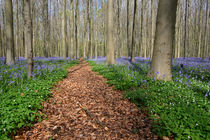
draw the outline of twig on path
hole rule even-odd
[[[84,111],[85,111],[86,114],[93,120],[95,120],[95,123],[102,127],[103,128],[107,131],[108,129],[108,127],[107,127],[95,117],[94,116],[91,112],[86,109],[87,108],[81,107],[83,106],[79,103],[80,108]]]

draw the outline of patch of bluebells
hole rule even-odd
[[[172,64],[172,74],[174,82],[176,82],[183,85],[184,87],[189,88],[196,90],[205,95],[206,92],[209,92],[209,88],[210,82],[209,83],[210,75],[210,59],[208,58],[204,59],[200,58],[174,58]],[[130,58],[122,57],[116,59],[116,64],[121,66],[126,65],[128,69],[132,69],[133,71],[140,72],[144,77],[148,73],[150,66],[151,60],[150,58],[136,57],[135,56],[135,60],[133,63],[129,62]],[[94,62],[95,60],[97,64],[105,64],[106,60],[106,57],[98,57],[98,59],[97,60],[93,59]],[[131,79],[135,76],[131,74],[127,74],[128,79]],[[126,71],[123,68],[122,71]],[[139,79],[140,82],[143,79]],[[154,82],[157,79],[153,79]]]
[[[25,58],[21,57],[20,58],[16,58],[16,61],[14,65],[10,66],[8,66],[4,64],[5,58],[0,58],[0,91],[1,93],[6,92],[12,87],[18,86],[22,87],[20,86],[27,81],[27,62]],[[50,58],[45,58],[38,57],[34,58],[35,61],[34,66],[34,70],[32,76],[32,80],[35,80],[41,78],[47,78],[48,76],[48,74],[53,74],[51,73],[56,72],[57,69],[63,69],[62,67],[70,60],[69,58],[66,60],[65,61],[61,58],[52,57]]]

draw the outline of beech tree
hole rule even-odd
[[[31,78],[33,70],[33,37],[32,24],[31,7],[31,3],[30,5],[31,1],[29,0],[24,0],[24,23],[25,31],[24,29],[25,39],[25,47],[27,47],[27,66],[28,64],[27,69],[27,74],[28,78]]]
[[[172,67],[172,57],[173,43],[175,35],[176,12],[177,6],[177,1],[179,0],[160,0],[159,2],[157,19],[156,26],[157,27],[155,37],[154,51],[153,54],[152,61],[148,75],[150,77],[155,78],[159,80],[172,80],[171,65]]]
[[[113,64],[115,63],[114,54],[114,48],[113,29],[114,29],[113,26],[113,10],[114,12],[113,7],[113,0],[108,0],[108,4],[107,13],[108,11],[107,17],[108,15],[107,20],[107,28],[108,26],[107,31],[107,45],[106,58],[107,56],[106,60],[106,63],[109,64]]]
[[[9,65],[13,65],[15,62],[14,45],[14,35],[13,18],[13,11],[12,0],[6,0],[5,3],[5,13],[6,23],[5,27],[6,43],[5,41],[6,47],[6,64]]]
[[[129,59],[133,62],[135,59],[135,25],[136,27],[135,23],[136,24],[135,20],[136,22],[136,18],[137,4],[137,0],[134,0],[134,9],[133,20],[132,35],[131,48],[132,46],[131,51],[131,59]]]
[[[62,43],[63,47],[63,54],[62,52],[63,56],[63,59],[66,59],[67,57],[67,42],[66,41],[67,31],[66,16],[66,0],[63,0],[63,6],[62,21],[62,39],[63,43],[62,41],[63,45]]]

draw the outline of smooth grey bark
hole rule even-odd
[[[14,45],[14,36],[13,19],[13,13],[12,0],[5,0],[5,13],[6,23],[5,27],[6,33],[5,31],[6,39],[6,64],[9,65],[13,65],[15,62]]]
[[[134,10],[133,19],[132,34],[131,49],[131,59],[130,59],[133,63],[135,59],[135,55],[134,57],[135,53],[135,28],[136,24],[135,26],[136,22],[136,18],[137,4],[137,0],[134,0]]]
[[[73,54],[74,46],[74,2],[75,1],[71,0],[70,3],[71,18],[71,26],[70,24],[71,31],[70,35],[71,33],[71,38],[70,39],[71,43],[70,46],[71,44],[70,49],[70,58],[73,59],[74,57],[74,52]]]
[[[203,4],[204,0],[200,0],[200,5],[201,3],[199,11],[199,27],[198,25],[199,29],[199,35],[198,48],[198,52],[197,57],[201,57],[201,53],[202,41],[202,33],[203,21],[203,17],[202,19],[203,15]]]
[[[67,30],[66,17],[66,0],[63,0],[63,4],[62,19],[62,42],[63,48],[62,46],[63,50],[63,54],[62,52],[63,58],[64,59],[68,58],[67,57],[67,41],[66,43],[67,39],[66,41],[67,34]]]
[[[109,64],[113,64],[115,63],[114,54],[114,49],[115,51],[114,47],[113,30],[114,30],[113,25],[114,21],[113,23],[113,11],[114,13],[113,4],[113,0],[108,0],[108,6],[107,11],[108,13],[107,18],[108,16],[107,21],[107,44],[106,59],[106,63]]]
[[[177,0],[160,0],[159,2],[157,19],[156,26],[157,27],[155,37],[154,49],[151,66],[150,65],[150,70],[148,74],[149,77],[154,78],[160,80],[171,81],[172,79],[171,67],[172,65],[172,56],[173,44],[175,33],[176,14],[177,4]]]
[[[130,5],[130,0],[127,0],[127,52],[128,50],[127,54],[128,53],[127,57],[129,58],[130,54],[131,56],[130,51],[130,31],[129,33],[130,20],[129,22],[130,10],[129,12],[130,8],[129,9]]]
[[[188,43],[187,45],[187,38],[188,40],[187,36],[188,34],[187,33],[187,29],[188,19],[187,21],[188,13],[188,0],[185,0],[185,21],[184,25],[185,23],[184,28],[184,59],[186,56],[186,52]]]
[[[16,48],[16,57],[19,58],[19,45],[20,47],[19,38],[19,15],[18,17],[19,13],[19,5],[18,7],[19,3],[18,5],[18,0],[16,0],[16,46],[15,44]]]
[[[78,13],[79,15],[78,9],[79,11],[78,7],[79,9],[78,4],[78,0],[76,0],[76,7],[75,11],[76,9],[75,20],[75,42],[76,46],[75,44],[76,48],[76,58],[79,58],[78,54],[79,54],[78,50],[79,52],[79,48],[78,41],[79,43],[78,38],[78,20],[79,16]]]
[[[94,29],[93,24],[94,26],[93,21],[93,0],[90,0],[90,12],[91,16],[90,21],[90,32],[89,30],[90,36],[89,35],[90,41],[90,49],[89,47],[90,51],[90,59],[94,58],[93,57],[93,27]]]
[[[50,24],[49,26],[48,11],[48,0],[44,0],[43,3],[43,9],[42,13],[43,19],[43,25],[44,23],[43,28],[44,26],[43,33],[43,40],[44,38],[43,47],[44,55],[45,57],[49,57],[48,51],[49,45],[49,34],[50,36],[49,30]]]
[[[208,44],[208,29],[209,25],[208,27],[209,22],[208,24],[209,20],[209,0],[207,0],[206,5],[206,17],[205,24],[204,37],[205,37],[203,49],[203,53],[202,58],[208,57],[209,53],[208,55],[208,47],[209,49]]]
[[[25,47],[27,47],[27,54],[28,58],[27,59],[27,77],[30,78],[32,77],[33,67],[33,39],[32,22],[31,7],[30,0],[24,0],[24,24],[25,40]]]
[[[98,31],[97,33],[98,28],[97,24],[95,28],[96,28],[95,44],[95,58],[97,61],[98,57],[98,48],[97,35]],[[95,1],[96,14],[98,11],[98,10],[97,7],[98,9],[97,5],[97,1]],[[95,18],[97,18],[97,13],[96,16]]]

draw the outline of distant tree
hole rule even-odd
[[[134,7],[133,22],[132,31],[132,35],[131,48],[132,46],[131,51],[131,60],[133,63],[135,59],[135,55],[134,57],[135,53],[135,25],[136,27],[135,23],[136,24],[135,20],[136,22],[136,18],[137,4],[137,0],[134,0]]]
[[[20,34],[19,33],[19,5],[18,0],[16,0],[16,46],[15,44],[16,48],[16,57],[19,58],[19,45],[20,47],[19,38]]]
[[[6,56],[6,64],[9,65],[13,65],[15,62],[14,45],[14,36],[13,19],[13,11],[12,0],[5,0],[5,10],[6,26],[5,28],[6,32],[5,33],[6,37],[6,49],[7,47]]]
[[[209,11],[209,0],[207,0],[206,5],[206,16],[205,27],[204,34],[205,38],[203,50],[203,57],[202,55],[203,58],[208,57],[208,47],[209,49],[208,44],[208,32],[207,32],[209,28],[209,16],[210,18]]]
[[[159,2],[157,19],[156,26],[157,27],[155,37],[154,51],[153,54],[152,61],[148,75],[149,77],[158,79],[159,80],[164,80],[168,81],[172,80],[171,65],[172,67],[172,54],[173,42],[175,34],[176,11],[177,7],[177,1],[179,0],[160,0]]]
[[[108,11],[107,25],[108,29],[107,27],[107,46],[106,57],[107,55],[106,62],[108,64],[113,64],[115,63],[114,54],[114,48],[113,29],[114,31],[113,24],[114,23],[113,20],[114,20],[113,17],[113,11],[114,13],[113,6],[113,0],[108,0],[108,6],[107,13]]]
[[[130,52],[130,34],[129,30],[130,22],[129,18],[130,16],[130,7],[129,9],[130,5],[130,0],[127,0],[127,28],[126,26],[127,32],[127,53],[128,53],[127,57],[129,57],[131,55]]]
[[[90,49],[89,47],[90,51],[90,59],[94,58],[93,57],[93,30],[94,26],[93,21],[93,0],[90,0],[90,13],[91,17],[90,20],[90,26],[89,24],[90,28],[89,33],[90,33],[89,37],[90,41],[89,39],[90,43],[89,41],[90,44],[89,45]]]
[[[202,19],[203,15],[203,4],[204,0],[200,0],[199,16],[199,27],[198,25],[199,29],[199,35],[198,48],[198,52],[197,57],[201,57],[201,53],[202,41],[202,33],[203,21],[203,17]]]
[[[62,42],[63,48],[62,46],[63,49],[63,53],[62,51],[63,57],[63,59],[66,59],[67,57],[67,42],[66,41],[67,31],[66,16],[66,0],[63,0],[63,5],[62,20],[62,38],[63,44]]]
[[[76,9],[75,14],[76,12],[75,17],[75,36],[76,50],[75,54],[76,52],[76,58],[79,58],[80,56],[80,46],[79,42],[80,44],[79,37],[79,19],[80,21],[79,14],[79,0],[76,0],[76,7],[75,11]]]
[[[70,35],[70,43],[71,41],[70,46],[71,44],[70,49],[70,56],[72,60],[74,56],[74,51],[73,53],[74,47],[74,9],[73,11],[74,7],[74,0],[70,0],[70,8],[71,14],[70,18],[71,16],[70,20],[71,18],[70,27],[71,30]]]
[[[44,29],[43,30],[43,47],[44,55],[45,57],[49,57],[49,43],[50,31],[49,16],[48,9],[49,3],[48,5],[48,0],[43,0],[42,3],[43,4],[42,7],[42,11],[43,25]]]
[[[25,37],[25,47],[27,47],[27,57],[28,55],[27,62],[28,66],[27,70],[27,74],[28,78],[31,78],[32,77],[33,67],[33,37],[32,24],[31,7],[30,0],[24,0],[24,24],[25,22],[24,26],[25,30],[24,29]]]

